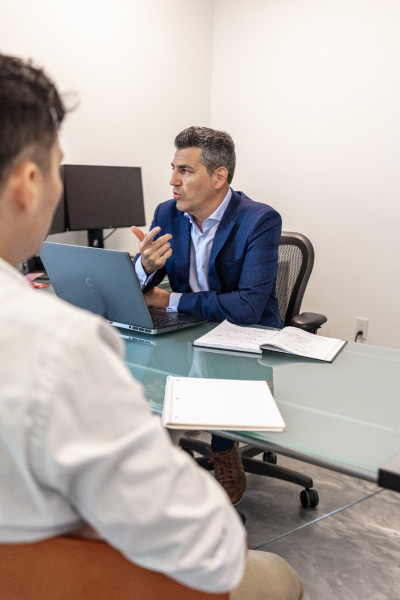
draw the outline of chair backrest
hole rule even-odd
[[[228,600],[229,594],[209,594],[188,588],[162,574],[142,568],[132,563],[116,550],[104,542],[68,537],[58,537],[41,542],[21,544],[0,544],[0,600]]]
[[[283,231],[280,239],[278,268],[276,286],[276,292],[281,318],[285,327],[293,317],[299,314],[302,300],[314,263],[314,249],[309,239],[305,236],[299,233]]]

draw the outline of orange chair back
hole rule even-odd
[[[230,594],[210,594],[190,589],[162,574],[142,568],[128,561],[123,555],[103,541],[96,541],[70,537],[58,537],[46,541],[24,544],[0,544],[0,600],[228,600]]]

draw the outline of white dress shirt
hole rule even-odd
[[[190,260],[189,283],[192,292],[209,291],[208,278],[209,262],[214,238],[220,222],[232,196],[232,191],[230,187],[224,199],[217,209],[202,224],[203,232],[198,228],[192,216],[188,213],[183,214],[190,220],[191,226],[191,239]],[[146,286],[154,275],[147,276],[139,259],[135,264],[135,268],[141,287]],[[178,305],[182,294],[177,292],[170,293],[169,305],[166,311],[178,312]],[[162,235],[169,232],[161,232]]]
[[[15,269],[0,258],[0,543],[28,542],[72,532],[86,522],[129,559],[146,568],[163,572],[186,585],[210,592],[224,592],[236,586],[242,576],[245,550],[245,534],[241,522],[222,489],[206,471],[198,467],[188,455],[174,446],[156,416],[152,414],[143,395],[141,386],[133,379],[123,362],[123,342],[105,321],[59,300],[46,291],[33,289]]]

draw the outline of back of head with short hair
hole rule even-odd
[[[177,149],[182,149],[192,147],[200,147],[202,151],[201,160],[210,175],[212,174],[214,170],[220,167],[225,167],[228,172],[227,180],[229,185],[232,181],[235,169],[236,159],[234,142],[229,134],[223,131],[214,130],[206,127],[191,126],[178,134],[175,139],[175,145]]]
[[[34,67],[31,61],[25,62],[18,58],[0,54],[0,187],[20,159],[29,159],[35,162],[42,170],[48,170],[50,163],[50,151],[55,141],[58,129],[67,111],[54,84],[41,69]]]

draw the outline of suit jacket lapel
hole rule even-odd
[[[178,284],[177,289],[181,292],[190,292],[189,281],[190,257],[190,247],[191,243],[190,228],[190,222],[188,218],[182,214],[179,214],[174,221],[173,240],[179,240],[179,244],[177,247],[174,243],[173,255],[175,266],[175,272]]]
[[[240,198],[236,192],[232,191],[232,196],[227,208],[223,216],[216,233],[214,239],[210,257],[209,271],[208,276],[210,289],[217,291],[220,291],[220,281],[215,266],[216,258],[226,242],[232,229],[235,224],[235,219],[240,201]]]

